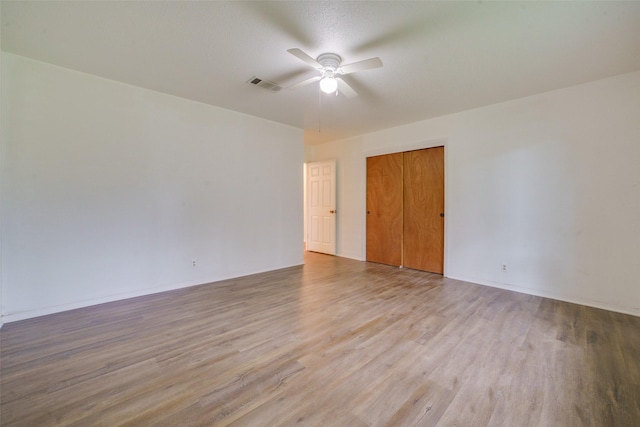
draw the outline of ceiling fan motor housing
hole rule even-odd
[[[325,70],[329,70],[335,72],[339,67],[341,62],[341,58],[339,55],[332,53],[323,53],[317,57],[317,62],[322,65]]]

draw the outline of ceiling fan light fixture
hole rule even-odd
[[[338,82],[337,81],[334,77],[328,76],[327,77],[323,77],[320,81],[320,87],[322,91],[329,94],[332,93],[336,92],[338,86]]]
[[[338,55],[334,53],[323,53],[314,59],[302,50],[297,48],[292,48],[287,51],[302,61],[314,68],[320,74],[289,86],[288,89],[292,89],[307,85],[319,81],[320,90],[328,94],[340,93],[349,98],[357,97],[357,92],[347,84],[347,82],[341,78],[336,78],[337,75],[349,74],[361,71],[383,67],[382,61],[377,57],[344,65],[342,65],[342,58]]]

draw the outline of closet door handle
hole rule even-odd
[[[444,218],[445,214],[444,216],[444,213],[440,213],[439,216],[442,218]]]

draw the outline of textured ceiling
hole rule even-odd
[[[83,72],[257,116],[305,129],[305,142],[311,144],[343,138],[632,71],[640,70],[640,2],[229,2],[133,2],[1,2],[2,50]],[[320,95],[317,84],[274,93],[246,84],[253,75],[286,86],[314,75],[314,71],[286,51],[297,46],[314,57],[324,52],[336,52],[348,63],[379,56],[385,67],[344,76],[360,96],[352,99],[331,95]]]

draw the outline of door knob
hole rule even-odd
[[[334,214],[335,213],[338,211],[334,210],[330,210],[330,213]]]
[[[440,213],[439,216],[442,218],[445,216],[444,213]]]

